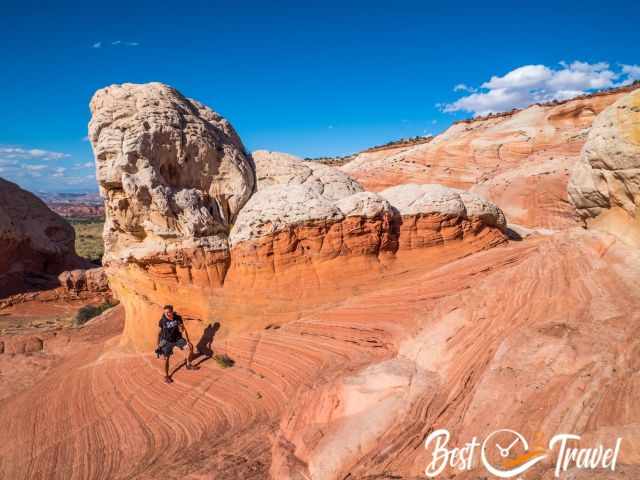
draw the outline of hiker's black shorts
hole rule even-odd
[[[167,358],[172,355],[174,347],[177,347],[182,350],[187,344],[186,340],[181,337],[177,341],[173,342],[165,341],[167,340],[162,340],[158,348],[159,353]]]

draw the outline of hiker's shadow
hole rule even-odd
[[[215,335],[219,331],[220,327],[220,322],[216,322],[208,325],[205,329],[200,339],[196,345],[196,350],[194,353],[194,359],[201,357],[205,357],[200,360],[194,365],[199,365],[213,356],[213,351],[212,347]]]

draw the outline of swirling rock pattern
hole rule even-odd
[[[123,312],[119,308],[62,338],[45,340],[45,355],[59,356],[47,375],[30,388],[0,401],[0,478],[37,478],[102,479],[121,478],[318,479],[382,477],[421,478],[429,458],[422,441],[429,430],[446,427],[460,441],[508,426],[544,444],[555,433],[570,431],[583,435],[585,445],[610,444],[620,435],[624,438],[618,469],[634,478],[640,458],[637,363],[640,296],[637,289],[638,253],[606,234],[578,230],[570,234],[541,237],[470,255],[436,247],[439,260],[387,276],[374,275],[375,282],[337,302],[329,302],[297,319],[213,340],[213,351],[230,355],[237,364],[227,370],[205,358],[197,372],[179,370],[171,387],[161,382],[161,360],[117,347]],[[581,472],[582,478],[604,478],[605,471]],[[531,474],[541,477],[553,467],[545,464]],[[479,468],[462,479],[487,475]],[[22,357],[3,355],[0,360],[5,363]]]
[[[427,143],[415,146],[402,146],[361,153],[341,168],[368,190],[379,191],[392,186],[409,183],[439,184],[470,190],[501,206],[510,222],[532,228],[557,229],[574,227],[579,219],[575,208],[569,201],[567,186],[571,170],[578,160],[592,123],[597,115],[626,94],[626,90],[567,101],[559,105],[535,105],[512,114],[457,123]]]
[[[581,446],[611,445],[624,438],[616,472],[573,470],[566,475],[587,480],[640,476],[639,354],[640,308],[640,254],[637,248],[600,229],[569,228],[565,174],[554,173],[534,188],[552,185],[558,190],[537,206],[531,222],[563,228],[507,243],[505,213],[468,185],[394,184],[382,170],[379,192],[365,192],[345,174],[330,175],[290,157],[270,153],[265,164],[256,153],[256,190],[232,216],[216,219],[216,234],[230,247],[220,250],[178,235],[151,257],[134,257],[125,265],[113,259],[106,271],[123,304],[79,329],[0,339],[0,478],[117,479],[121,478],[266,479],[422,478],[431,453],[424,448],[425,435],[438,428],[448,428],[456,445],[508,426],[540,446],[557,433],[581,434]],[[500,148],[500,156],[515,168],[496,172],[494,179],[538,178],[547,168],[523,163],[531,143],[547,153],[565,151],[567,157],[542,161],[562,170],[575,160],[584,138],[571,140],[578,130],[583,133],[615,94],[544,107],[455,127],[459,133],[433,142],[445,151],[456,152],[464,128],[471,133],[523,130],[535,140]],[[212,352],[230,356],[236,364],[227,369],[201,355],[197,372],[178,367],[173,385],[162,383],[162,362],[151,354],[161,304],[174,302],[197,346],[207,349],[206,331],[215,331]],[[534,478],[553,479],[552,457],[526,474]],[[471,472],[444,472],[464,480],[480,478],[488,474],[476,464]],[[21,384],[20,374],[42,367],[47,372]],[[608,201],[631,217],[623,199]],[[542,138],[555,139],[546,151]]]
[[[120,84],[97,91],[91,103],[90,138],[94,147],[101,193],[105,200],[107,220],[105,226],[106,269],[111,287],[124,306],[127,320],[121,344],[147,350],[156,342],[158,310],[169,302],[181,310],[195,334],[200,334],[223,311],[227,320],[219,334],[223,336],[266,326],[282,313],[294,317],[325,302],[327,298],[340,299],[371,272],[402,268],[402,254],[396,259],[403,216],[388,201],[374,193],[366,192],[348,175],[336,169],[277,152],[256,151],[250,158],[230,125],[216,113],[167,86],[155,83],[146,85]],[[483,249],[506,241],[502,228],[478,216],[473,228],[465,215],[446,220],[457,233],[450,239],[466,243],[464,248]],[[429,248],[442,242],[426,239],[421,242],[404,242],[416,248]],[[438,231],[440,219],[432,217],[429,229]],[[255,298],[247,302],[249,290]],[[287,295],[299,299],[290,303]]]

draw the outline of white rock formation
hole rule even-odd
[[[293,225],[298,225],[314,221],[321,221],[330,223],[342,220],[344,216],[340,210],[332,201],[321,195],[312,186],[292,184],[294,185],[277,185],[261,189],[251,197],[238,216],[230,235],[230,242],[232,246],[243,241],[269,235],[287,228]]]
[[[378,217],[384,214],[393,212],[390,203],[376,193],[370,192],[360,192],[338,200],[335,204],[340,210],[345,217],[356,216],[368,218],[373,218]]]
[[[238,212],[254,191],[255,183],[254,166],[241,141],[228,121],[201,103],[186,98],[174,89],[159,83],[114,85],[98,90],[89,104],[93,115],[89,126],[89,134],[97,164],[97,177],[106,208],[105,238],[105,260],[147,257],[182,247],[181,242],[188,242],[190,247],[225,249],[228,230]]]
[[[592,218],[611,208],[618,207],[627,212],[630,216],[635,217],[640,200],[640,89],[636,89],[608,107],[596,117],[582,151],[580,160],[573,169],[568,187],[569,198],[581,216],[586,219]]]
[[[405,184],[388,188],[379,193],[384,198],[403,216],[410,216],[434,213],[464,219],[478,218],[485,224],[502,229],[506,229],[506,220],[503,213],[497,206],[474,193],[451,188],[436,184]]]
[[[312,161],[304,161],[298,157],[284,153],[259,150],[252,153],[256,168],[256,174],[258,186],[258,190],[275,185],[306,185],[313,189],[319,194],[331,200],[338,200],[352,194],[364,191],[362,187],[354,180],[343,172],[335,168]]]

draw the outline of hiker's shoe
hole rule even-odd
[[[166,376],[164,380],[165,382],[165,383],[169,384],[173,383],[173,381],[171,377],[167,376],[167,378]]]
[[[186,367],[187,370],[197,370],[200,368],[196,366],[191,364],[187,364]]]

